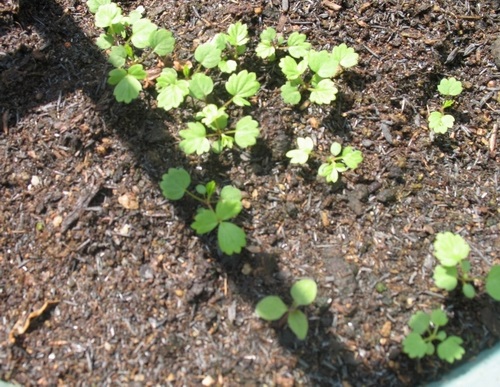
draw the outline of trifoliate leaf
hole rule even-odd
[[[160,183],[160,187],[165,198],[172,200],[178,200],[182,198],[186,190],[190,186],[191,180],[189,173],[185,169],[181,168],[169,168],[168,172],[162,176],[162,180]]]
[[[242,23],[238,21],[238,22],[230,25],[227,31],[228,32],[228,36],[227,40],[229,44],[236,47],[245,45],[248,41],[248,30],[247,25]]]
[[[290,162],[292,164],[304,164],[307,162],[308,158],[314,147],[313,140],[309,137],[304,138],[298,137],[297,139],[298,149],[291,150],[286,153],[286,156],[291,159]]]
[[[300,78],[307,68],[307,60],[302,60],[301,62],[297,63],[295,59],[289,56],[286,56],[280,60],[279,65],[287,79],[292,81]]]
[[[134,64],[136,65],[132,65],[128,70],[128,74],[139,80],[142,80],[146,78],[147,74],[142,65],[140,64]]]
[[[336,75],[339,71],[339,61],[334,59],[332,55],[325,50],[319,51],[320,52],[311,50],[308,54],[308,65],[311,70],[315,73],[322,78],[330,78]]]
[[[431,319],[430,315],[424,312],[420,311],[411,316],[411,317],[408,323],[408,324],[413,331],[414,332],[420,335],[424,334],[427,330],[429,327]]]
[[[113,24],[117,24],[121,22],[122,18],[122,10],[117,4],[113,3],[104,4],[100,5],[96,11],[95,18],[95,25],[100,28],[106,28],[112,26]]]
[[[460,337],[454,336],[450,336],[439,344],[437,348],[437,353],[440,358],[452,364],[455,360],[461,360],[465,352],[464,348],[460,345],[464,342]]]
[[[216,228],[219,223],[216,215],[214,211],[210,209],[199,208],[195,217],[195,221],[190,226],[199,234],[204,234],[209,232]]]
[[[329,79],[324,79],[319,82],[316,86],[310,89],[311,90],[310,101],[314,103],[321,104],[328,104],[335,100],[338,90],[333,82]]]
[[[151,37],[154,32],[159,28],[148,19],[142,19],[133,24],[132,30],[132,34],[131,41],[134,46],[141,49],[148,47],[150,47]]]
[[[458,272],[456,267],[448,267],[437,265],[434,270],[433,278],[437,287],[450,291],[456,288],[458,281],[457,283]]]
[[[485,281],[486,291],[495,301],[500,301],[500,265],[494,265],[491,269],[487,276]]]
[[[236,125],[234,138],[236,143],[239,147],[244,148],[255,145],[257,139],[260,134],[258,122],[254,120],[249,116],[245,116],[239,120]]]
[[[142,86],[138,79],[143,79],[146,75],[146,74],[141,65],[137,64],[130,67],[128,71],[121,69],[115,69],[109,72],[108,84],[115,85],[114,94],[117,101],[120,102],[130,103],[132,100],[137,98],[142,88]]]
[[[234,72],[237,68],[237,64],[236,61],[232,60],[221,60],[218,65],[219,70],[224,73],[230,74]]]
[[[306,56],[312,44],[306,42],[307,37],[303,34],[297,32],[293,32],[289,37],[287,41],[288,53],[295,58],[301,58]]]
[[[462,83],[452,76],[451,78],[446,78],[441,80],[440,84],[438,86],[438,90],[441,95],[446,96],[456,96],[460,94],[463,90],[462,85]]]
[[[428,121],[429,128],[433,130],[436,133],[442,134],[446,133],[449,129],[453,127],[454,123],[454,117],[450,115],[444,115],[438,111],[434,111],[429,114]]]
[[[442,266],[455,266],[465,259],[466,259],[470,252],[470,248],[468,244],[460,235],[449,232],[442,232],[437,234],[434,244],[434,255],[439,261]]]
[[[448,322],[448,318],[446,314],[443,310],[439,309],[436,309],[431,312],[430,317],[430,321],[436,326],[445,326]]]
[[[157,55],[164,56],[171,53],[173,51],[175,43],[175,39],[170,31],[163,29],[158,29],[151,34],[149,40],[149,45]]]
[[[297,306],[309,305],[315,300],[317,293],[317,285],[315,281],[311,279],[303,279],[296,282],[291,288],[290,292],[294,301],[294,305]]]
[[[415,332],[411,332],[403,341],[403,352],[407,354],[411,358],[423,358],[427,353],[428,349],[428,345],[424,340],[419,334]]]
[[[227,91],[233,96],[232,100],[235,105],[240,106],[250,106],[250,103],[245,99],[256,94],[260,87],[260,83],[256,79],[256,74],[252,72],[250,74],[247,70],[243,70],[236,74],[232,74],[225,85]]]
[[[352,47],[347,47],[346,43],[343,43],[333,48],[332,53],[333,59],[337,61],[343,68],[349,68],[354,66],[358,64],[359,55],[356,53]]]
[[[96,44],[99,48],[104,50],[108,49],[114,45],[114,39],[112,35],[108,34],[101,34],[97,40],[96,39]]]
[[[197,47],[195,51],[195,59],[207,69],[216,67],[220,63],[222,51],[213,43],[209,43],[205,43]]]
[[[185,80],[177,80],[177,72],[171,68],[165,68],[157,79],[157,82],[156,86],[159,92],[157,97],[158,107],[162,108],[168,111],[179,106],[184,101],[184,97],[189,94],[189,83]]]
[[[354,150],[352,147],[348,146],[343,149],[341,156],[342,157],[342,161],[345,165],[351,169],[356,169],[361,162],[363,161],[363,157],[362,152],[358,150]]]
[[[280,88],[281,92],[281,95],[285,103],[295,105],[301,102],[301,95],[299,91],[299,86],[292,83],[292,82],[288,81]]]
[[[324,163],[319,167],[318,171],[318,175],[321,176],[325,177],[326,181],[329,182],[334,183],[338,181],[339,175],[339,173],[334,163]]]
[[[88,0],[87,3],[88,8],[91,13],[95,14],[101,5],[111,4],[111,0]]]
[[[223,222],[219,224],[218,233],[218,241],[220,249],[227,255],[231,255],[235,253],[240,253],[242,248],[246,246],[246,237],[245,233],[241,228],[234,224],[229,222]]]
[[[196,154],[200,155],[204,153],[209,152],[210,148],[210,141],[206,137],[206,130],[203,124],[190,122],[186,125],[188,125],[188,129],[182,130],[179,133],[180,137],[184,139],[179,144],[180,148],[187,154],[191,154],[196,152]]]
[[[108,60],[115,67],[119,68],[124,66],[126,62],[127,56],[127,51],[124,46],[120,45],[116,46],[113,46],[111,49]]]
[[[205,100],[206,98],[213,90],[214,85],[212,79],[206,75],[202,73],[196,73],[189,82],[189,86],[190,94],[194,97],[201,100]]]
[[[476,293],[475,290],[474,286],[468,283],[465,283],[462,288],[462,291],[465,297],[471,299],[473,299],[474,298]]]
[[[288,315],[288,325],[292,331],[297,337],[298,339],[303,340],[306,338],[308,331],[308,322],[307,318],[303,312],[299,310],[292,310]]]
[[[267,321],[275,321],[281,318],[289,309],[279,296],[267,296],[261,300],[257,303],[255,311],[258,316],[263,319]]]

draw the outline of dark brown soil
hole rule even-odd
[[[3,124],[0,139],[0,379],[27,385],[274,385],[393,386],[422,384],[446,374],[452,366],[433,357],[417,362],[401,353],[401,341],[408,332],[407,321],[414,312],[444,305],[451,319],[449,331],[464,338],[468,359],[497,342],[500,332],[499,305],[482,296],[472,302],[434,287],[432,245],[436,232],[457,231],[471,244],[474,272],[479,275],[499,259],[500,243],[497,126],[500,115],[500,75],[492,46],[499,33],[499,1],[335,1],[291,0],[288,12],[283,12],[281,1],[203,1],[147,0],[119,2],[126,10],[143,4],[149,17],[175,34],[179,59],[190,59],[195,47],[237,20],[247,23],[254,38],[267,26],[306,33],[316,49],[345,42],[360,52],[360,64],[340,79],[341,96],[333,106],[292,109],[283,104],[276,87],[281,81],[278,71],[262,63],[251,63],[265,87],[248,111],[262,126],[262,137],[256,147],[202,159],[185,157],[178,148],[179,134],[191,110],[178,110],[168,114],[153,107],[147,96],[127,106],[116,102],[105,80],[110,67],[94,42],[99,33],[83,0],[47,0],[16,2],[3,0],[0,9],[0,107]],[[187,200],[172,203],[163,198],[157,184],[169,166],[188,168],[197,180],[233,184],[244,192],[247,207],[238,220],[247,232],[249,244],[240,256],[220,255],[213,235],[199,237],[190,229],[195,204]],[[340,185],[331,186],[315,178],[315,164],[304,168],[290,167],[284,154],[299,136],[315,136],[321,155],[334,140],[362,149],[365,159],[359,170],[345,174]],[[265,295],[278,294],[287,299],[291,283],[306,276],[318,281],[319,298],[307,311],[311,328],[306,341],[298,341],[287,328],[260,320],[253,314],[256,303]],[[465,89],[453,111],[457,123],[449,135],[431,137],[427,125],[428,109],[438,105],[437,84],[446,75],[464,81]],[[26,332],[15,337],[8,335],[38,309]]]

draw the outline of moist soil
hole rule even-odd
[[[118,2],[127,11],[143,5],[150,19],[172,31],[177,40],[175,61],[192,60],[195,47],[238,20],[248,25],[252,51],[258,36],[266,27],[274,27],[286,35],[296,30],[306,34],[315,49],[327,49],[344,42],[360,53],[360,64],[338,78],[339,95],[332,105],[289,107],[282,102],[278,87],[285,82],[278,66],[248,56],[245,67],[258,73],[263,88],[244,111],[260,123],[262,133],[256,147],[203,157],[190,157],[179,151],[179,132],[194,115],[193,105],[167,112],[157,108],[149,92],[129,105],[117,103],[106,81],[110,66],[94,42],[99,33],[83,0],[4,1],[0,6],[0,105],[2,121],[0,147],[0,379],[24,385],[239,385],[398,386],[424,384],[445,375],[453,366],[433,356],[420,361],[409,359],[401,350],[411,314],[443,307],[451,318],[446,331],[464,338],[465,362],[496,343],[500,334],[500,306],[482,293],[472,301],[434,287],[432,244],[438,232],[451,231],[462,235],[470,245],[473,274],[481,276],[499,259],[500,243],[497,126],[500,115],[499,30],[499,1],[303,1],[201,1],[147,0]],[[157,183],[170,167],[186,167],[196,182],[217,181],[220,185],[233,184],[244,193],[244,212],[235,220],[247,233],[248,244],[241,253],[229,257],[219,252],[214,234],[199,236],[190,228],[197,204],[189,199],[173,202],[164,199]],[[268,323],[255,317],[255,304],[266,295],[277,294],[290,302],[289,286],[307,276],[318,283],[318,299],[306,309],[310,328],[306,341],[297,340],[283,322]],[[317,167],[334,140],[363,151],[364,162],[334,185],[317,178]],[[463,81],[464,89],[451,111],[456,123],[447,135],[432,135],[427,126],[428,111],[439,107],[438,82],[449,75]],[[285,155],[300,135],[314,137],[318,158],[302,168],[290,165]]]

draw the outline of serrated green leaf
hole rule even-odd
[[[195,221],[190,225],[199,235],[204,234],[209,232],[216,228],[219,222],[215,213],[213,210],[204,208],[199,208],[195,217]]]
[[[254,120],[249,116],[244,116],[237,122],[235,130],[235,142],[239,147],[244,148],[255,145],[256,141],[260,134],[258,122]]]
[[[280,88],[281,91],[281,95],[285,103],[295,105],[301,102],[301,95],[299,91],[299,86],[292,83],[293,82],[288,81]]]
[[[133,75],[129,74],[126,70],[122,69],[115,69],[110,71],[108,81],[111,85],[115,85],[114,92],[115,97],[118,102],[130,103],[132,100],[137,98],[139,94],[142,89],[142,86],[138,79]],[[140,66],[139,64],[134,66]],[[132,69],[133,66],[128,70]]]
[[[446,339],[447,335],[445,331],[439,331],[436,335],[436,339],[440,341],[442,341]]]
[[[228,93],[233,96],[233,102],[238,106],[250,106],[250,103],[245,99],[256,94],[260,87],[260,83],[256,79],[256,74],[252,72],[250,74],[247,70],[243,70],[236,74],[232,74],[229,78],[225,86]]]
[[[408,324],[413,331],[419,335],[421,335],[425,333],[429,327],[431,320],[431,319],[430,315],[424,312],[420,311],[418,311],[418,312],[411,316],[410,320],[409,320]]]
[[[454,117],[450,115],[444,115],[438,111],[434,111],[429,114],[428,121],[429,128],[433,130],[435,133],[442,134],[446,133],[449,129],[453,127],[454,123]]]
[[[454,336],[450,336],[439,344],[437,348],[437,353],[440,358],[452,364],[454,361],[462,359],[462,358],[465,353],[465,349],[460,345],[464,342],[460,337]]]
[[[476,294],[474,286],[468,283],[465,283],[462,288],[462,291],[465,297],[471,299],[473,299],[474,298]]]
[[[206,75],[202,73],[195,73],[189,83],[190,94],[194,97],[201,100],[205,100],[206,98],[213,90],[214,85],[212,79]]]
[[[460,94],[463,90],[462,85],[462,83],[452,76],[451,78],[446,78],[441,80],[440,84],[438,86],[438,90],[441,95],[448,96],[456,96]]]
[[[159,92],[157,97],[158,107],[168,110],[178,107],[184,101],[184,97],[189,94],[189,83],[185,80],[177,80],[177,72],[171,68],[165,68],[157,79],[157,83],[156,86]]]
[[[160,183],[160,187],[165,198],[172,200],[178,200],[182,198],[186,190],[189,186],[191,182],[191,178],[189,174],[185,169],[181,168],[169,168],[168,172],[162,176],[162,180]]]
[[[224,108],[219,108],[213,104],[209,104],[203,108],[202,112],[198,113],[198,118],[201,118],[202,122],[209,127],[215,130],[223,129],[227,126],[228,116]]]
[[[119,68],[124,66],[126,62],[127,56],[127,51],[124,46],[120,45],[118,46],[113,46],[111,49],[108,60],[115,67]]]
[[[220,221],[227,220],[233,218],[239,214],[242,209],[241,196],[241,192],[237,188],[230,186],[225,186],[221,192],[220,199],[217,203],[215,213]]]
[[[300,78],[307,68],[307,61],[303,60],[297,63],[295,59],[290,56],[286,56],[280,60],[279,65],[287,79],[288,80],[292,81]]]
[[[117,24],[121,22],[122,18],[122,10],[117,4],[113,3],[101,4],[96,11],[95,16],[95,25],[100,28],[106,28],[112,26],[113,24]]]
[[[111,3],[111,0],[88,0],[87,3],[88,8],[91,13],[95,14],[101,5],[106,5]]]
[[[133,65],[127,70],[128,74],[139,80],[142,80],[146,78],[147,74],[142,65],[140,64],[137,64]]]
[[[316,74],[322,78],[330,78],[336,75],[339,71],[339,61],[334,59],[331,53],[324,50],[320,51],[313,51],[311,50],[308,54],[308,65],[311,70]]]
[[[403,341],[403,352],[407,354],[411,358],[423,358],[427,353],[428,348],[427,344],[424,340],[419,334],[415,332],[411,332]]]
[[[260,35],[260,40],[263,41],[271,42],[276,38],[277,34],[276,30],[274,28],[270,27],[267,27]]]
[[[348,167],[351,169],[356,169],[361,162],[363,161],[363,157],[362,152],[358,150],[354,150],[352,147],[348,146],[343,149],[341,154],[342,158],[342,162]]]
[[[301,58],[306,56],[312,44],[306,42],[307,36],[298,32],[293,32],[289,37],[287,41],[288,53],[295,58]]]
[[[266,58],[270,58],[274,57],[276,51],[274,45],[269,41],[262,41],[260,42],[259,42],[255,50],[257,56],[264,59]]]
[[[236,47],[243,46],[248,43],[248,30],[247,25],[242,23],[238,21],[238,22],[230,25],[227,31],[228,32],[228,36],[227,40],[231,45]]]
[[[179,145],[182,151],[183,151],[187,154],[191,154],[196,152],[196,154],[200,155],[204,153],[209,152],[210,148],[210,141],[206,137],[206,130],[203,124],[190,122],[186,125],[188,125],[188,129],[182,130],[179,133],[180,137],[184,139],[180,143]]]
[[[310,89],[311,93],[310,98],[309,98],[311,102],[319,104],[328,104],[335,100],[338,90],[335,86],[334,82],[329,79],[324,79],[319,82],[316,86]]]
[[[466,259],[470,252],[470,248],[468,244],[460,235],[449,232],[442,232],[437,234],[434,244],[434,255],[443,266],[455,266],[465,259]]]
[[[236,61],[232,60],[221,60],[218,65],[219,70],[224,73],[230,74],[234,72],[237,68],[237,64]]]
[[[343,68],[349,68],[354,66],[358,64],[359,56],[352,47],[348,47],[345,43],[343,43],[333,48],[332,53],[333,59],[339,63]]]
[[[437,286],[448,291],[451,291],[456,288],[458,282],[457,278],[458,276],[458,272],[456,267],[448,267],[437,265],[434,270],[433,278]]]
[[[436,309],[431,312],[430,317],[430,321],[436,326],[445,326],[448,322],[448,318],[445,312],[439,309]]]
[[[298,149],[291,150],[286,153],[286,157],[290,158],[290,164],[304,164],[307,162],[308,158],[314,147],[313,140],[309,137],[304,138],[298,137],[297,139]]]
[[[303,279],[296,282],[291,288],[290,292],[294,301],[294,305],[297,306],[309,305],[315,300],[317,293],[317,285],[315,281],[311,279]]]
[[[111,85],[115,85],[119,83],[127,74],[127,71],[124,69],[114,69],[110,71],[108,77],[108,83]]]
[[[222,51],[226,48],[227,41],[228,37],[228,35],[223,33],[217,33],[219,34],[215,34],[213,38],[210,40],[209,44],[211,44],[215,45],[215,47]]]
[[[246,246],[246,237],[245,233],[241,228],[234,224],[229,222],[221,222],[218,229],[218,241],[220,249],[227,255],[231,255],[235,253],[240,253],[242,248]]]
[[[294,310],[289,312],[287,321],[289,326],[292,331],[297,337],[298,339],[303,340],[306,338],[308,331],[308,321],[306,315],[302,311],[298,310]]]
[[[132,34],[131,41],[134,46],[141,49],[148,47],[150,47],[151,38],[153,33],[157,32],[158,27],[148,19],[140,19],[133,25],[132,30]]]
[[[242,196],[242,194],[240,190],[235,187],[231,186],[224,186],[221,191],[220,196],[221,200],[228,201],[232,201],[241,202]]]
[[[486,291],[495,301],[500,301],[500,265],[494,265],[489,272],[486,278],[485,283]]]
[[[105,50],[108,49],[114,45],[114,39],[112,35],[102,33],[96,41],[96,45],[101,49]]]
[[[208,69],[213,68],[217,66],[221,60],[221,56],[222,52],[214,43],[209,42],[201,45],[196,48],[195,53],[195,59],[203,66]]]
[[[289,309],[279,296],[267,296],[261,300],[257,303],[255,311],[258,316],[263,319],[267,321],[275,321],[280,319]]]
[[[164,56],[171,53],[173,51],[175,44],[175,39],[170,31],[163,29],[158,29],[150,34],[149,41],[149,45],[157,55]]]

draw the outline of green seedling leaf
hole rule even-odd
[[[281,95],[285,103],[295,105],[301,102],[301,95],[299,91],[299,85],[294,85],[292,82],[288,81],[280,88],[281,92]]]
[[[190,122],[186,125],[188,125],[188,129],[182,130],[179,133],[180,137],[183,138],[179,145],[182,151],[183,151],[187,154],[191,154],[196,152],[196,154],[200,155],[204,153],[209,152],[210,148],[210,141],[206,137],[206,130],[203,124]]]
[[[134,10],[130,12],[128,17],[123,17],[122,22],[128,24],[128,25],[132,25],[139,21],[142,17],[142,15],[145,11],[145,9],[143,6],[139,6]]]
[[[217,203],[215,213],[216,211],[217,218],[221,221],[230,219],[236,216],[241,212],[242,206],[241,200],[221,200]],[[237,190],[236,188],[228,186],[230,188]]]
[[[134,46],[140,49],[150,47],[150,43],[152,39],[152,35],[157,31],[158,27],[148,19],[140,19],[133,25],[132,30],[132,34],[131,41]]]
[[[223,187],[220,194],[220,198],[222,201],[235,202],[241,202],[242,196],[241,191],[238,189],[232,186],[226,186],[224,187]]]
[[[460,262],[460,266],[461,268],[464,273],[469,273],[471,269],[471,264],[469,260],[468,260],[465,259]]]
[[[202,112],[198,113],[197,118],[202,120],[203,123],[214,130],[218,130],[223,129],[227,126],[228,116],[225,112],[224,108],[219,108],[213,104],[209,104],[203,108]]]
[[[288,80],[292,81],[300,78],[307,68],[307,60],[302,60],[301,62],[297,63],[295,59],[289,56],[286,56],[280,60],[279,65],[287,79]]]
[[[204,208],[199,208],[195,217],[195,221],[190,225],[199,235],[204,234],[209,232],[216,228],[219,222],[215,213],[213,210]]]
[[[125,65],[127,57],[127,51],[125,47],[121,45],[117,45],[119,46],[113,46],[111,49],[108,60],[114,67],[119,68],[123,67]]]
[[[209,43],[214,44],[216,48],[222,51],[226,48],[227,43],[228,35],[223,33],[218,33],[211,39]]]
[[[454,121],[454,117],[450,115],[444,115],[438,111],[434,111],[429,114],[428,121],[429,128],[433,130],[435,133],[442,134],[446,133],[449,129],[453,127]]]
[[[111,70],[109,74],[108,83],[115,86],[114,93],[116,100],[120,102],[130,103],[133,99],[137,98],[142,88],[142,86],[139,80],[144,79],[147,75],[141,64],[137,64],[130,67],[127,71],[123,69],[117,69]]]
[[[451,78],[446,78],[441,80],[440,84],[438,86],[438,90],[441,95],[446,96],[456,96],[460,94],[463,90],[462,85],[462,83],[452,76]]]
[[[256,74],[252,72],[250,74],[247,70],[243,70],[236,74],[232,74],[229,78],[225,86],[228,93],[233,96],[232,100],[235,105],[240,106],[250,106],[250,103],[245,99],[256,94],[260,87],[260,83],[256,79]]]
[[[314,103],[321,104],[328,104],[335,100],[338,90],[332,80],[327,79],[323,79],[314,87],[309,90],[311,90],[310,101]]]
[[[303,279],[296,282],[292,287],[290,291],[294,302],[294,306],[299,306],[308,305],[312,303],[315,299],[317,294],[317,285],[315,281],[311,279]]]
[[[229,222],[221,222],[218,229],[218,241],[220,249],[227,255],[231,255],[235,253],[240,253],[242,248],[246,246],[246,237],[245,233],[241,228],[234,224]]]
[[[295,58],[301,58],[306,56],[312,44],[306,42],[307,37],[303,34],[297,32],[293,32],[289,37],[287,42],[288,50],[289,54]]]
[[[455,289],[458,283],[457,276],[458,278],[458,272],[456,267],[448,267],[437,265],[435,268],[433,278],[437,286],[448,291]]]
[[[440,358],[452,364],[455,360],[461,360],[465,352],[464,348],[460,345],[464,342],[460,337],[454,336],[450,336],[439,344],[437,348],[437,353]]]
[[[216,141],[212,143],[212,151],[217,154],[221,153],[225,148],[227,148],[231,149],[233,146],[234,142],[234,138],[230,136],[223,134],[221,134],[219,139]]]
[[[201,195],[205,195],[207,193],[206,186],[202,185],[203,184],[200,184],[196,185],[195,189],[197,193]]]
[[[111,0],[89,0],[87,1],[87,5],[88,7],[90,12],[94,14],[96,13],[101,5],[106,5],[111,3]]]
[[[445,331],[439,331],[436,335],[436,339],[440,341],[442,341],[446,339],[447,335]]]
[[[189,89],[190,93],[193,97],[201,100],[205,100],[206,98],[213,90],[214,85],[212,79],[206,75],[202,73],[195,73],[189,83]]]
[[[308,55],[308,65],[311,70],[315,73],[322,78],[330,78],[336,75],[339,71],[339,61],[334,59],[332,55],[325,50],[319,51],[320,52],[311,50]]]
[[[171,68],[165,68],[157,79],[157,83],[156,86],[159,92],[157,99],[158,103],[158,107],[162,108],[168,111],[179,106],[184,101],[184,97],[189,94],[189,83],[185,80],[177,80],[177,72]]]
[[[164,56],[171,53],[173,51],[175,44],[175,39],[170,31],[163,29],[158,29],[150,34],[149,41],[149,45],[157,55]]]
[[[277,296],[268,296],[259,301],[256,307],[256,314],[261,318],[267,321],[275,321],[280,319],[284,314],[288,312],[288,308],[281,298]]]
[[[356,169],[361,162],[363,161],[363,157],[362,152],[358,150],[354,150],[352,147],[348,146],[343,149],[343,150],[341,155],[343,163],[348,167],[351,169]]]
[[[338,63],[344,68],[349,68],[354,66],[358,64],[359,56],[352,47],[347,47],[346,43],[343,43],[333,48],[332,53],[333,59]]]
[[[333,163],[324,163],[319,167],[318,171],[318,175],[321,176],[325,177],[326,181],[329,182],[334,183],[338,181],[339,177],[339,172],[336,167],[337,166]]]
[[[414,333],[421,335],[425,333],[429,327],[430,326],[431,318],[427,313],[420,311],[416,313],[410,318],[410,319],[408,324]]]
[[[277,33],[275,29],[271,27],[267,27],[260,35],[260,40],[263,41],[270,42],[274,41],[277,35]]]
[[[430,355],[429,356],[434,354],[435,352],[435,346],[431,343],[433,342],[427,342],[427,350],[426,355]]]
[[[220,63],[221,59],[222,50],[217,47],[215,43],[208,42],[201,45],[196,48],[195,53],[195,59],[203,66],[208,69],[216,67]]]
[[[234,138],[236,143],[239,147],[244,148],[255,145],[256,141],[260,134],[258,122],[254,120],[249,116],[245,116],[239,120],[236,125]]]
[[[221,60],[218,65],[219,70],[224,73],[230,74],[237,70],[237,65],[236,61],[232,60]]]
[[[341,153],[342,147],[342,145],[341,144],[337,142],[333,142],[330,147],[330,152],[333,156],[337,156]]]
[[[307,318],[303,312],[299,310],[294,310],[289,312],[287,321],[289,326],[292,331],[297,337],[298,339],[303,340],[306,338],[308,331],[308,322]]]
[[[436,309],[431,312],[430,319],[433,325],[438,326],[444,326],[448,323],[448,319],[446,313],[440,309]]]
[[[238,21],[238,22],[230,25],[227,31],[228,33],[227,42],[233,46],[238,47],[245,46],[248,42],[248,30],[247,25],[242,23]]]
[[[462,288],[463,293],[466,298],[472,299],[474,298],[476,294],[475,289],[472,284],[466,283],[465,283]]]
[[[113,3],[101,4],[96,11],[95,16],[95,25],[100,28],[105,28],[110,27],[114,24],[120,23],[122,19],[122,10],[117,4]]]
[[[162,180],[160,183],[160,187],[165,198],[172,200],[178,200],[182,198],[186,190],[190,186],[191,180],[189,173],[185,169],[181,168],[169,168],[168,172],[162,176]]]
[[[486,291],[495,301],[500,301],[500,265],[494,265],[491,269],[486,278],[485,283]]]
[[[449,232],[442,232],[437,234],[434,244],[434,255],[443,266],[455,266],[465,259],[466,259],[470,252],[470,248],[467,242],[459,235]]]
[[[452,100],[445,100],[442,105],[443,109],[445,109],[451,107],[454,103],[454,101]]]
[[[416,332],[411,332],[403,341],[403,352],[407,354],[411,358],[424,358],[428,351],[428,346],[424,339]]]
[[[114,45],[115,41],[113,36],[109,34],[101,34],[97,40],[96,39],[96,44],[100,49],[105,50],[110,48]]]
[[[209,182],[205,185],[207,197],[209,200],[215,192],[216,188],[216,184],[213,180]]]
[[[294,149],[287,152],[286,156],[291,159],[290,162],[292,164],[305,164],[308,160],[309,156],[313,150],[314,146],[313,140],[309,137],[303,138],[298,136],[297,141],[298,149]]]

